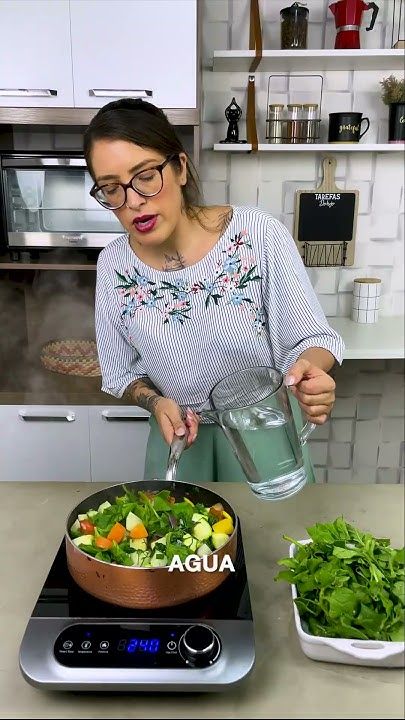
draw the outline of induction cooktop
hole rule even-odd
[[[239,529],[237,556],[234,569],[217,589],[202,598],[177,606],[158,610],[133,610],[103,602],[86,593],[72,579],[67,566],[64,540],[62,541],[29,620],[20,648],[20,668],[25,679],[34,686],[49,690],[94,691],[171,691],[180,692],[225,690],[238,684],[250,673],[255,661],[254,629],[242,537]]]

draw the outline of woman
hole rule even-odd
[[[126,231],[100,253],[97,269],[96,308],[96,332],[103,391],[119,398],[125,394],[133,403],[151,412],[151,429],[147,450],[145,478],[165,477],[169,443],[187,433],[188,452],[182,454],[177,478],[196,481],[244,480],[243,473],[219,427],[211,423],[200,423],[196,413],[205,406],[210,391],[221,378],[239,369],[260,365],[275,367],[285,374],[285,381],[307,418],[318,425],[325,422],[333,407],[335,383],[328,373],[335,361],[342,361],[343,342],[329,326],[311,286],[292,237],[280,222],[258,208],[203,206],[199,200],[197,184],[188,158],[175,132],[162,111],[145,101],[123,99],[108,104],[95,115],[85,133],[84,153],[94,184],[90,194],[104,207],[111,209]],[[307,474],[312,474],[307,457]]]

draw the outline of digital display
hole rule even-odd
[[[160,640],[156,638],[147,639],[143,638],[124,638],[119,641],[117,650],[121,652],[132,653],[158,653],[160,646]]]
[[[186,666],[178,649],[180,640],[187,626],[168,623],[128,625],[116,623],[75,623],[64,629],[57,638],[54,648],[56,659],[63,665],[70,667],[93,667],[105,668],[109,667],[136,668],[173,668]]]

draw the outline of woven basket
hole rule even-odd
[[[98,360],[96,342],[87,340],[69,340],[53,341],[47,344],[42,348],[41,355],[41,361],[44,367],[53,372],[64,374],[89,377],[101,376],[101,372]]]

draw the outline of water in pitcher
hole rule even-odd
[[[206,414],[216,421],[222,428],[244,472],[247,482],[254,493],[260,498],[272,500],[280,500],[294,495],[305,485],[307,480],[302,448],[309,434],[315,426],[308,423],[298,435],[287,391],[283,383],[283,378],[280,372],[273,368],[257,367],[240,371],[225,378],[217,384],[211,393],[210,398],[212,410]]]
[[[306,476],[301,447],[292,415],[288,419],[281,410],[260,407],[255,409],[254,413],[250,410],[237,411],[226,413],[227,417],[222,417],[223,422],[221,425],[245,473],[249,485],[254,493],[263,498],[278,500],[288,497],[298,492],[306,483]]]

